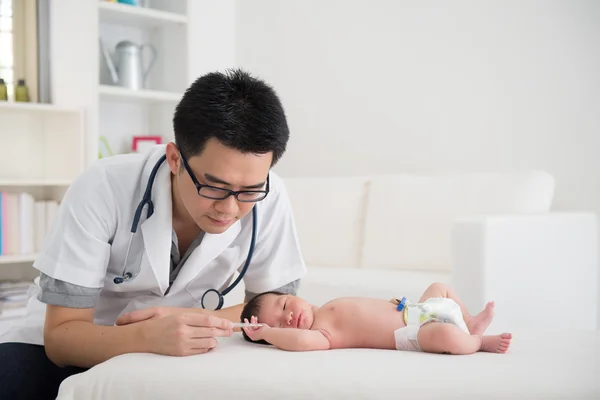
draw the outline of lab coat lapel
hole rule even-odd
[[[200,245],[195,249],[186,262],[178,276],[175,280],[170,292],[177,292],[186,287],[188,283],[194,279],[202,270],[231,244],[241,231],[241,223],[239,220],[226,231],[221,234],[205,234]],[[207,282],[208,286],[212,283]]]
[[[171,174],[166,159],[156,175],[152,191],[152,198],[154,206],[154,212],[152,216],[144,221],[141,225],[141,229],[144,241],[144,249],[158,284],[158,286],[153,291],[157,294],[162,296],[168,288],[169,282],[170,259],[172,240],[172,210],[171,187]],[[152,168],[159,159],[152,157],[148,163],[148,167],[144,170],[141,187],[142,195],[146,187]],[[147,209],[145,208],[141,218],[144,218],[147,214]]]

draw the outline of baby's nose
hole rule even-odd
[[[293,312],[290,312],[290,313],[287,319],[287,324],[290,325],[293,319]]]

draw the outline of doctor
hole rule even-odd
[[[217,338],[232,335],[231,321],[239,321],[242,304],[219,309],[220,296],[235,282],[236,273],[242,273],[246,296],[273,289],[295,294],[305,270],[298,243],[289,200],[281,179],[270,170],[285,152],[289,134],[285,114],[277,95],[268,85],[242,71],[235,70],[224,73],[211,73],[201,77],[191,85],[176,108],[173,120],[175,142],[157,148],[145,155],[120,155],[99,160],[78,178],[67,191],[54,224],[34,265],[41,272],[30,296],[27,317],[0,340],[0,398],[54,398],[63,379],[120,354],[136,352],[148,352],[176,356],[205,353],[217,346]]]

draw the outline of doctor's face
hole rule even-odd
[[[208,140],[201,154],[186,158],[190,171],[200,185],[210,185],[211,187],[236,191],[249,191],[266,190],[268,176],[272,159],[272,153],[264,154],[245,154],[237,150],[226,147],[214,138]],[[232,195],[223,200],[216,200],[200,196],[191,176],[183,165],[183,161],[177,148],[173,142],[167,146],[167,157],[172,171],[175,176],[173,187],[174,219],[180,219],[193,220],[198,227],[207,233],[216,234],[222,233],[238,220],[248,214],[256,202],[241,202]],[[217,193],[220,197],[224,192],[208,188],[202,188],[203,193]],[[263,196],[259,193],[248,192],[239,198],[252,198],[252,196]]]

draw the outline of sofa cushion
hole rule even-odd
[[[307,276],[302,280],[298,295],[313,304],[321,305],[335,298],[342,297],[362,297],[388,299],[405,296],[412,302],[417,302],[427,287],[434,282],[441,282],[451,285],[451,274],[444,272],[432,272],[404,271],[389,269],[333,268],[328,268],[309,264]]]
[[[385,299],[405,296],[412,302],[417,302],[427,287],[434,282],[440,282],[451,285],[451,275],[447,272],[435,272],[405,271],[389,269],[365,269],[349,267],[345,268],[340,267],[336,268],[325,267],[318,265],[308,264],[306,277],[302,279],[297,296],[304,298],[312,304],[321,305],[335,298],[342,297],[365,297]],[[244,290],[243,285],[239,285],[225,297],[225,308],[244,302]]]
[[[358,178],[340,177],[338,178],[288,178],[284,179],[286,187],[290,197],[303,256],[308,265],[315,264],[331,267],[358,267],[360,260],[367,178]]]
[[[413,270],[429,270],[449,271],[451,264],[451,230],[454,219],[468,215],[510,213],[536,213],[549,211],[554,193],[554,178],[545,172],[531,171],[520,173],[478,173],[454,175],[422,176],[401,175],[385,176],[373,179],[370,185],[367,203],[363,249],[361,267],[368,268],[393,268]]]

